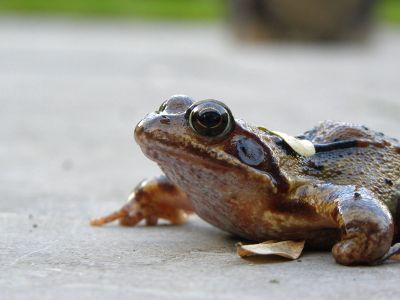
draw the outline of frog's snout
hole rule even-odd
[[[134,137],[137,142],[139,142],[140,138],[143,134],[144,130],[143,125],[143,121],[145,120],[141,120],[134,128]]]
[[[185,121],[184,116],[185,114],[194,102],[193,98],[183,95],[174,95],[167,100],[163,102],[159,108],[155,112],[147,114],[136,126],[134,130],[134,136],[136,141],[140,144],[144,136],[150,137],[161,133],[170,134],[175,131],[179,130],[179,128],[184,126]]]
[[[134,136],[135,140],[139,143],[149,130],[153,125],[154,127],[154,123],[159,121],[158,120],[159,116],[155,113],[148,113],[134,128]]]

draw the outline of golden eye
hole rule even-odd
[[[197,133],[203,136],[210,137],[220,137],[224,136],[228,134],[233,130],[234,126],[234,119],[230,110],[222,103],[218,101],[214,100],[203,100],[205,101],[200,101],[191,106],[187,112],[186,115],[188,119],[190,127]]]

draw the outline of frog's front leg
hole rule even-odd
[[[186,222],[189,213],[193,213],[193,207],[186,194],[165,176],[160,176],[149,180],[145,180],[138,184],[134,190],[130,195],[126,204],[119,210],[103,217],[91,220],[91,225],[100,226],[119,219],[120,224],[126,226],[134,226],[144,219],[147,225],[156,225],[159,218],[168,220],[173,224],[181,224]]]
[[[295,193],[299,195],[306,195],[303,199],[315,207],[317,213],[325,217],[332,222],[332,225],[341,229],[341,240],[334,245],[332,249],[332,253],[337,262],[345,265],[360,264],[373,264],[380,260],[388,253],[393,239],[394,229],[392,217],[386,206],[377,199],[374,196],[368,189],[351,186],[336,186],[327,184],[325,185],[316,185],[305,187],[300,187]]]

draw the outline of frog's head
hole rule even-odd
[[[135,133],[136,140],[147,157],[158,163],[163,172],[188,195],[195,208],[197,214],[208,222],[227,231],[248,237],[254,232],[260,232],[251,226],[256,224],[255,219],[263,219],[262,213],[268,203],[265,198],[278,199],[289,187],[289,181],[279,168],[282,152],[277,145],[277,137],[239,120],[235,120],[229,108],[221,102],[213,100],[208,100],[196,102],[185,96],[175,96],[165,101],[157,111],[149,114],[136,126]],[[253,236],[255,240],[260,237]]]
[[[284,188],[285,179],[279,170],[276,154],[275,138],[264,133],[255,127],[251,127],[242,121],[235,120],[229,108],[221,102],[214,100],[205,100],[196,102],[187,96],[177,95],[164,102],[158,110],[147,115],[135,128],[135,138],[145,155],[159,164],[163,171],[172,179],[181,185],[192,185],[197,184],[210,186],[210,181],[221,180],[227,184],[227,178],[235,177],[239,180],[262,180],[265,187],[275,191]]]

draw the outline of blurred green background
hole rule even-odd
[[[111,16],[121,17],[161,19],[181,19],[186,20],[190,19],[201,20],[210,20],[217,19],[223,15],[224,9],[224,0],[0,0],[0,11],[7,11],[21,13],[38,13],[72,15]]]
[[[224,5],[227,0],[0,0],[0,12],[4,14],[8,12],[15,13],[34,14],[48,14],[89,16],[104,16],[153,19],[190,20],[216,20],[224,17],[225,11]],[[378,5],[376,13],[378,20],[393,23],[400,23],[400,0],[378,0]]]
[[[379,0],[378,3],[379,3],[378,8],[378,15],[380,19],[386,21],[396,23],[400,23],[400,0]]]

